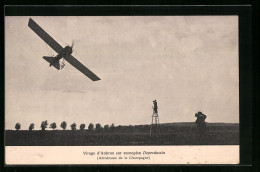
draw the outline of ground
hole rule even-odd
[[[198,133],[195,123],[169,123],[167,124],[161,124],[157,129],[157,133],[153,132],[150,136],[150,125],[122,126],[118,126],[114,128],[95,130],[92,131],[88,130],[77,130],[73,131],[69,130],[49,130],[43,131],[35,130],[37,131],[19,130],[5,130],[5,145],[8,146],[70,146],[109,145],[239,145],[239,124],[211,123],[207,123],[207,130],[203,133]]]

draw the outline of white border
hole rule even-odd
[[[6,165],[34,165],[38,164],[49,165],[84,164],[239,164],[239,145],[231,146],[223,145],[225,146],[5,146],[5,159]],[[141,152],[141,154],[135,155],[132,154],[124,155],[124,152]],[[114,155],[101,155],[101,152],[114,152]],[[95,152],[95,155],[84,155],[83,151],[88,152]],[[149,152],[156,153],[148,155],[144,152]],[[116,152],[122,152],[121,155],[116,154]],[[132,159],[129,157],[134,157],[139,159]],[[117,159],[109,159],[112,157],[117,158]],[[104,159],[99,159],[99,157],[104,157]],[[121,156],[123,159],[118,159]],[[159,153],[164,153],[162,154],[155,154]],[[147,158],[140,158],[145,157]]]

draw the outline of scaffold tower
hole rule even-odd
[[[150,131],[150,135],[151,137],[153,133],[159,133],[159,121],[158,108],[153,107],[152,121],[151,124]]]

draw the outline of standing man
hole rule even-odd
[[[154,107],[153,105],[154,113],[158,114],[156,113],[158,113],[158,109],[157,102],[156,100],[153,101]]]

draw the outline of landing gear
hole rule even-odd
[[[65,66],[65,62],[64,57],[60,63],[60,70],[64,68]]]

